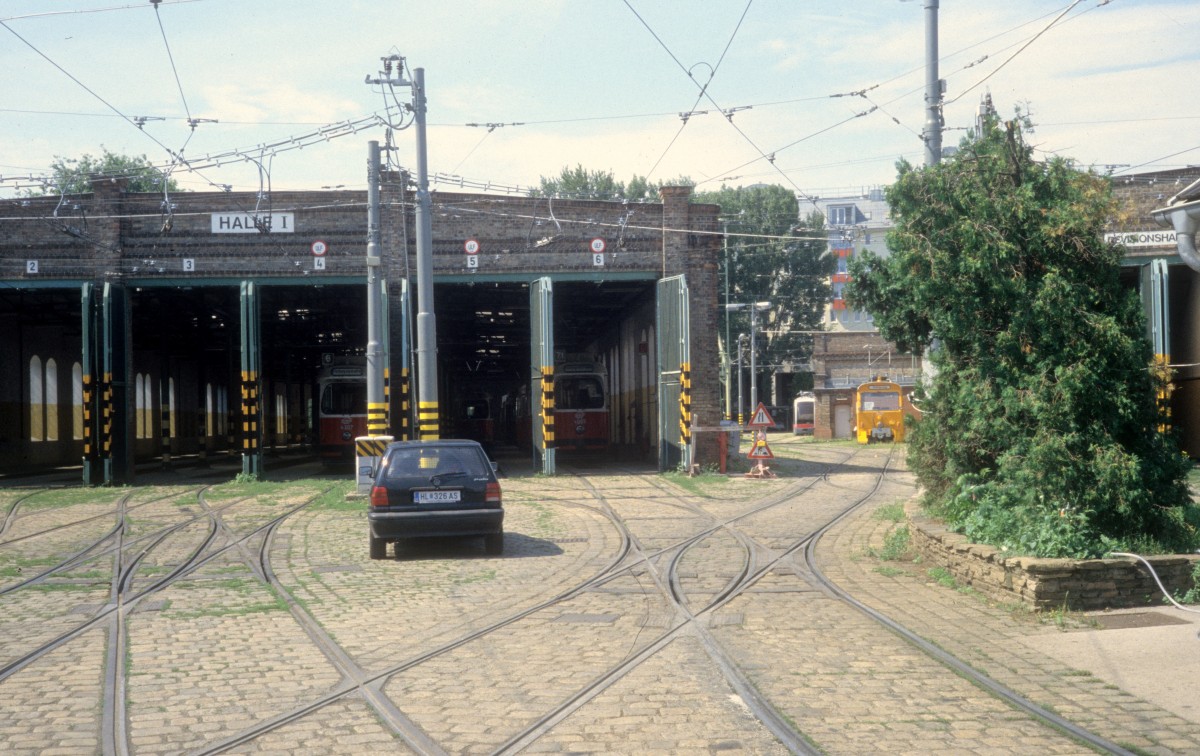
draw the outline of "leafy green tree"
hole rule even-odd
[[[579,199],[622,200],[641,202],[659,202],[659,190],[666,185],[693,185],[694,181],[685,177],[666,182],[651,182],[647,177],[634,175],[627,184],[616,180],[611,171],[590,171],[578,164],[575,168],[564,167],[558,176],[553,178],[541,177],[540,187],[530,193],[536,197],[559,197]]]
[[[728,277],[729,303],[771,302],[770,323],[759,319],[761,336],[758,364],[766,366],[805,361],[811,354],[812,335],[801,332],[818,329],[830,294],[829,279],[834,270],[835,259],[828,255],[823,216],[817,212],[800,219],[796,195],[782,186],[765,185],[745,188],[727,188],[693,194],[693,202],[719,204],[722,218],[729,235],[722,265]],[[732,338],[749,331],[749,314],[744,311],[730,313]]]
[[[867,255],[853,262],[847,300],[872,312],[882,335],[905,349],[925,349],[936,335],[941,347],[931,352],[937,374],[917,398],[925,414],[910,434],[909,462],[926,490],[928,506],[973,539],[1022,555],[1092,557],[1116,550],[1155,552],[1196,548],[1200,544],[1185,479],[1190,466],[1171,433],[1161,432],[1165,419],[1156,397],[1165,384],[1151,367],[1152,355],[1137,294],[1122,287],[1118,278],[1121,248],[1103,244],[1101,231],[1112,206],[1109,182],[1060,158],[1036,163],[1018,120],[1002,124],[994,118],[950,160],[920,171],[901,161],[898,179],[886,192],[897,226],[888,238],[890,257]]]
[[[829,279],[836,263],[826,252],[827,246],[823,216],[817,212],[801,220],[795,195],[781,186],[730,188],[692,194],[692,202],[719,204],[730,236],[722,264],[723,279],[728,278],[730,303],[772,301],[771,321],[760,320],[758,364],[764,367],[805,361],[811,355],[811,336],[801,332],[820,328],[824,307],[830,296]],[[541,187],[532,195],[610,200],[657,201],[662,186],[695,185],[686,177],[655,183],[636,175],[626,184],[616,180],[611,172],[590,171],[579,165],[563,169],[557,178],[541,178]],[[749,314],[745,311],[730,313],[732,337],[749,332]],[[724,330],[717,335],[723,352],[728,354],[724,340]]]
[[[116,154],[104,149],[101,157],[85,154],[79,158],[64,158],[59,155],[51,165],[53,181],[41,194],[80,194],[92,192],[92,176],[128,179],[127,191],[136,192],[180,191],[178,185],[158,168],[151,164],[145,155],[134,157]]]

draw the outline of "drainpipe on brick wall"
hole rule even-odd
[[[1177,250],[1180,257],[1192,270],[1200,271],[1200,255],[1197,251],[1195,237],[1200,228],[1200,179],[1170,199],[1167,206],[1152,211],[1153,218],[1161,225],[1174,228],[1177,235]]]

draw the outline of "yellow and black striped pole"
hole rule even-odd
[[[684,363],[680,364],[680,384],[679,407],[680,412],[679,427],[682,448],[686,451],[690,447],[692,418],[691,411],[691,390],[690,363]]]
[[[82,376],[82,412],[84,433],[83,456],[85,464],[93,463],[97,458],[96,428],[94,424],[93,405],[94,392],[92,375],[87,373]]]
[[[370,493],[376,471],[388,445],[395,439],[389,435],[355,437],[356,479],[357,490],[359,494],[366,495]]]
[[[390,429],[391,425],[391,402],[390,379],[390,368],[385,364],[383,372],[383,399],[385,410],[384,422],[386,427]]]
[[[437,401],[427,402],[422,400],[418,405],[418,432],[420,440],[436,440],[440,438],[439,427],[439,410]]]
[[[367,407],[367,431],[370,436],[381,436],[387,432],[387,406],[386,402],[368,402]]]
[[[112,456],[114,411],[113,400],[112,372],[104,372],[101,387],[101,414],[102,418],[101,437],[101,458],[111,460]]]
[[[1173,372],[1170,366],[1170,354],[1155,354],[1152,369],[1160,387],[1156,393],[1156,401],[1160,416],[1164,421],[1157,426],[1160,433],[1168,433],[1171,429],[1171,397],[1174,387],[1171,381]]]
[[[242,411],[242,431],[243,454],[252,455],[257,452],[259,445],[259,432],[258,416],[259,410],[257,376],[256,371],[242,371],[241,377]]]
[[[405,367],[401,369],[400,398],[401,416],[399,425],[400,427],[400,437],[404,440],[412,440],[413,438],[410,418],[411,406],[411,394],[409,368]]]
[[[555,449],[556,443],[554,384],[554,366],[541,366],[542,383],[541,406],[543,446],[547,450]]]

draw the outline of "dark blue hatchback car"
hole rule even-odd
[[[465,536],[483,536],[486,553],[493,555],[502,553],[504,543],[502,494],[495,467],[479,443],[472,440],[397,441],[387,447],[375,475],[368,512],[370,557],[377,560],[385,557],[387,543],[426,537]]]

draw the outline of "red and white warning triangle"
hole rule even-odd
[[[763,403],[760,402],[751,421],[748,424],[749,427],[759,427],[764,428],[773,426],[774,422]]]
[[[773,459],[773,454],[767,445],[765,433],[760,433],[756,435],[756,439],[751,449],[747,455],[748,459]]]

